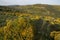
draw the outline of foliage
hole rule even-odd
[[[56,33],[60,31],[60,15],[59,14],[60,12],[58,10],[60,9],[55,8],[57,9],[53,8],[55,6],[45,5],[35,5],[29,6],[31,5],[28,6],[16,6],[12,7],[14,6],[10,7],[12,6],[7,7],[9,6],[5,7],[7,6],[3,7],[5,6],[0,6],[0,40],[60,40],[59,37],[60,39],[60,33],[58,34]]]

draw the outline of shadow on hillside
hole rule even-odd
[[[35,20],[31,21],[31,25],[33,26],[32,30],[33,29],[34,36],[32,40],[53,40],[55,39],[50,37],[50,32],[55,31],[60,31],[59,25],[60,27],[60,25],[56,24],[52,25],[49,21],[45,21],[41,19],[37,20]]]
[[[34,36],[33,40],[39,40],[41,36],[40,28],[41,28],[43,21],[44,20],[42,20],[38,19],[40,20],[36,20],[30,21],[33,23],[31,23],[33,26],[32,30],[33,29]]]

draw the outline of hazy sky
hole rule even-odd
[[[60,0],[0,0],[0,5],[22,5],[33,4],[51,4],[54,5],[52,4],[56,5],[60,5]]]

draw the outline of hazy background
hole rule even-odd
[[[36,4],[45,4],[56,5],[60,5],[60,0],[0,0],[0,5],[23,5]]]

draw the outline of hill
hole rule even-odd
[[[60,17],[59,15],[60,13],[60,6],[56,5],[52,6],[54,5],[47,5],[39,4],[35,4],[37,5],[32,5],[20,6],[9,6],[5,7],[7,6],[4,7],[0,6],[0,11],[3,12],[1,11],[10,12],[8,11],[13,12],[26,13],[34,14],[41,15],[47,15],[55,17]],[[22,10],[23,10],[23,11],[22,12]]]
[[[29,5],[21,6],[17,5],[7,6],[0,6],[0,40],[55,40],[59,39],[60,40],[59,38],[60,38],[60,35],[59,37],[60,34],[60,6],[58,5],[50,5],[40,4],[36,4],[34,5]],[[58,32],[59,34],[59,35],[57,34]],[[55,36],[58,35],[57,37]]]

